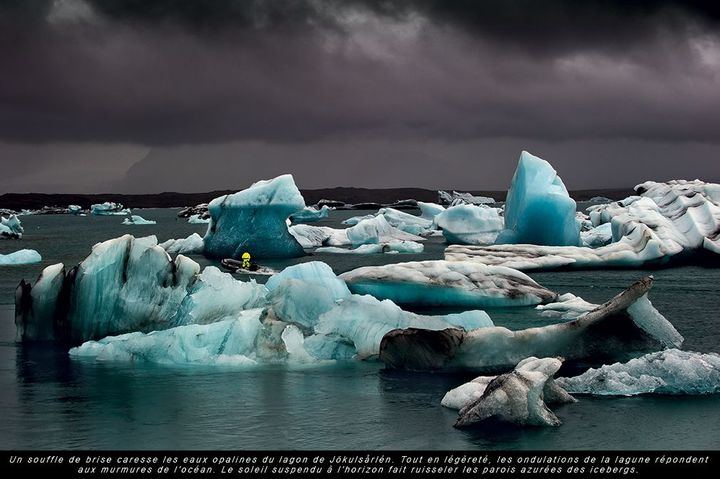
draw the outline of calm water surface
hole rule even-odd
[[[720,395],[689,397],[580,398],[579,403],[554,408],[564,424],[557,428],[508,428],[462,431],[451,428],[457,414],[439,405],[444,392],[468,380],[473,375],[411,374],[385,371],[379,363],[354,363],[312,368],[263,367],[247,370],[199,366],[178,367],[70,360],[65,349],[48,346],[24,346],[14,343],[13,301],[15,285],[23,278],[34,280],[45,265],[61,262],[71,266],[85,258],[94,243],[124,234],[157,235],[160,241],[204,232],[204,225],[191,225],[174,217],[177,210],[136,210],[143,217],[159,221],[153,226],[122,226],[122,217],[22,216],[26,234],[21,241],[0,241],[0,254],[27,247],[39,250],[45,260],[39,265],[0,268],[0,449],[84,448],[127,449],[609,449],[720,449]],[[533,273],[533,278],[552,290],[577,294],[589,301],[603,302],[645,274],[653,274],[657,280],[649,298],[686,338],[684,349],[720,352],[718,320],[720,269],[685,267],[654,271],[606,271]],[[319,255],[267,264],[277,268],[302,261],[323,260],[338,273],[363,265],[442,257],[442,238],[428,241],[423,255]],[[516,329],[550,323],[529,308],[488,310],[496,323]],[[337,226],[342,219],[367,212],[338,211],[320,224]],[[193,257],[203,265],[212,263],[201,257]]]

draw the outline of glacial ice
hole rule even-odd
[[[524,359],[530,357],[563,357],[569,362],[583,366],[603,364],[609,361],[627,360],[639,354],[669,347],[679,347],[683,339],[670,323],[654,309],[645,296],[654,282],[650,276],[635,283],[626,290],[598,308],[570,322],[516,331],[500,327],[486,328],[468,332],[450,328],[443,331],[430,331],[419,329],[400,329],[389,332],[383,339],[380,349],[380,359],[390,368],[415,370],[454,369],[466,368],[481,371],[506,371]]]
[[[189,216],[187,220],[189,224],[209,224],[210,222],[210,218],[204,218],[200,216],[202,215],[196,214]]]
[[[78,215],[82,214],[82,207],[78,205],[69,205],[68,208],[68,212],[73,215]]]
[[[95,204],[91,205],[91,212],[93,215],[108,216],[124,216],[130,214],[130,209],[125,209],[122,204],[111,202],[107,202],[100,204]]]
[[[129,234],[94,245],[90,255],[76,267],[67,271],[62,264],[46,267],[34,287],[24,281],[19,284],[16,294],[16,317],[17,337],[21,340],[61,340],[75,343],[127,332],[160,330],[181,324],[210,322],[243,309],[255,308],[264,303],[266,288],[251,281],[247,283],[239,281],[213,267],[208,267],[201,275],[199,264],[180,254],[174,261],[158,245],[155,237],[135,238]]]
[[[436,203],[424,202],[419,201],[417,204],[421,212],[421,218],[431,221],[434,221],[436,217],[444,211],[445,211],[445,207]]]
[[[578,226],[575,219],[576,203],[569,195],[565,186],[555,170],[548,162],[523,150],[507,196],[505,210],[505,230],[497,237],[497,242],[503,244],[529,244],[563,246],[577,246],[580,242]]]
[[[720,392],[720,355],[713,353],[702,353],[670,349],[656,352],[626,362],[603,366],[598,369],[591,369],[579,376],[558,379],[558,383],[568,391],[579,394],[632,396],[642,394],[708,394]]]
[[[460,409],[455,427],[469,427],[490,419],[528,426],[559,426],[562,422],[547,406],[547,404],[572,402],[576,401],[553,381],[553,377],[563,363],[559,358],[542,358],[530,357],[520,362],[513,371],[492,378],[481,377],[447,393],[443,400],[443,405]]]
[[[377,266],[362,267],[342,274],[340,278],[344,280],[352,292],[358,294],[369,294],[380,299],[389,299],[398,304],[429,306],[495,307],[534,305],[555,300],[557,295],[539,285],[525,274],[509,268],[486,267],[470,262],[451,262],[439,260],[433,261],[411,262]]]
[[[426,233],[430,230],[434,229],[432,220],[425,219],[421,217],[413,215],[403,211],[387,207],[389,208],[382,208],[378,211],[378,215],[382,215],[390,225],[398,229],[407,233],[420,236]]]
[[[253,258],[278,258],[304,256],[302,245],[289,233],[286,221],[290,215],[302,210],[305,206],[304,200],[294,182],[292,175],[283,175],[271,180],[257,182],[248,188],[235,194],[226,195],[216,198],[209,203],[209,211],[211,219],[204,241],[205,246],[204,251],[205,255],[212,258],[232,258],[239,259],[244,252],[249,252]]]
[[[0,238],[5,239],[21,239],[24,232],[24,230],[18,217],[19,216],[12,214],[8,218],[0,217]]]
[[[203,238],[197,233],[193,233],[193,234],[183,239],[170,239],[158,245],[170,254],[200,254],[203,252],[204,246]]]
[[[560,318],[565,320],[570,319],[575,319],[599,307],[599,305],[587,302],[581,298],[570,293],[567,293],[559,296],[556,302],[536,306],[536,309],[540,311],[540,315],[546,317]]]
[[[328,218],[330,209],[327,205],[323,205],[321,209],[317,209],[313,207],[306,207],[302,210],[291,215],[290,216],[291,221],[296,224],[301,223],[307,223],[319,221],[323,219]]]
[[[424,246],[420,243],[412,241],[389,241],[391,242],[379,244],[367,244],[351,249],[336,247],[320,247],[315,250],[316,253],[351,254],[371,254],[394,253],[403,253],[418,254],[423,252]]]
[[[576,268],[611,267],[637,267],[647,265],[663,265],[677,256],[686,257],[704,251],[716,253],[720,251],[720,214],[719,185],[695,181],[676,180],[665,183],[647,182],[635,187],[639,195],[605,205],[597,205],[590,208],[590,217],[594,226],[609,224],[612,232],[612,243],[595,248],[566,246],[560,247],[529,245],[451,246],[446,249],[445,259],[453,261],[474,261],[491,265],[502,265],[524,270],[570,267]]]
[[[122,225],[153,225],[157,222],[153,220],[148,220],[138,215],[132,215],[124,220],[123,219]]]
[[[36,250],[30,249],[23,249],[21,250],[6,254],[0,254],[0,266],[34,264],[42,261],[42,256]]]
[[[476,205],[485,204],[492,204],[496,202],[492,197],[475,196],[469,193],[453,191],[451,193],[441,190],[438,193],[438,202],[441,204],[455,206],[465,204],[472,204]]]
[[[580,234],[583,246],[594,248],[605,246],[611,243],[613,238],[612,229],[612,223],[605,223],[589,230],[581,232]]]
[[[347,236],[347,229],[337,229],[329,227],[321,227],[303,224],[295,225],[289,227],[289,232],[298,242],[303,248],[307,249],[314,248],[325,245],[332,246],[341,246],[350,245],[350,241]]]
[[[413,234],[407,233],[390,225],[384,215],[379,215],[371,219],[362,220],[356,225],[347,229],[347,236],[350,242],[354,246],[359,246],[365,244],[371,244],[388,243],[391,241],[424,241],[424,238]]]
[[[331,295],[334,301],[346,298],[351,294],[344,281],[337,277],[330,266],[325,263],[318,261],[312,261],[287,267],[282,271],[268,279],[266,286],[269,291],[273,291],[284,282],[288,280],[298,280],[308,284],[315,284],[328,291]]]
[[[355,216],[351,217],[342,221],[342,225],[352,226],[356,225],[361,221],[368,219],[373,219],[377,215],[373,214],[367,214],[369,215]]]
[[[457,205],[446,209],[435,218],[435,223],[440,227],[447,242],[453,244],[466,244],[485,245],[494,243],[499,233],[503,230],[504,222],[499,209],[484,206],[466,205]]]

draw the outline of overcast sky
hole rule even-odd
[[[720,7],[692,1],[464,0],[349,0],[344,2],[317,0],[2,0],[0,12],[0,192],[160,192],[242,188],[257,180],[290,171],[301,188],[342,186],[455,188],[468,190],[506,189],[523,148],[552,162],[570,189],[631,186],[646,179],[697,178],[720,182]]]

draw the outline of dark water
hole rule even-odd
[[[44,264],[0,269],[0,448],[211,449],[720,449],[720,395],[689,397],[580,398],[580,402],[554,409],[564,424],[557,428],[498,428],[463,432],[451,428],[457,414],[439,406],[444,393],[473,376],[386,372],[378,363],[355,363],[315,368],[261,367],[249,370],[197,366],[179,367],[70,360],[65,350],[45,345],[31,347],[14,344],[13,291],[20,278],[35,278],[45,265],[61,261],[71,266],[86,257],[92,244],[125,233],[158,235],[160,240],[204,231],[204,225],[190,225],[174,218],[174,210],[138,210],[139,215],[159,222],[152,226],[122,226],[120,217],[23,216],[26,235],[22,241],[0,241],[0,252],[5,253],[21,248],[36,248],[44,257]],[[594,302],[603,302],[646,273],[654,275],[657,282],[649,298],[686,338],[685,349],[720,352],[717,312],[720,270],[698,267],[684,267],[655,271],[605,271],[540,273],[531,275],[542,284],[559,292],[572,292]],[[294,262],[316,259],[328,262],[338,273],[361,265],[441,257],[444,246],[440,238],[431,240],[423,255],[319,255],[271,265],[278,268]],[[528,308],[488,311],[496,323],[515,328],[548,324]],[[335,225],[343,218],[366,212],[337,212],[324,224]]]

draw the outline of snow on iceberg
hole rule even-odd
[[[100,204],[95,204],[91,205],[91,214],[95,215],[104,216],[124,216],[130,214],[130,209],[125,209],[122,204],[111,202],[107,202]]]
[[[453,244],[466,244],[485,245],[494,243],[498,235],[504,229],[504,222],[499,209],[484,206],[466,205],[457,205],[449,208],[436,216],[435,222],[442,232],[447,242]]]
[[[351,254],[372,254],[395,253],[401,253],[418,254],[423,252],[424,246],[420,243],[412,241],[391,241],[387,243],[375,244],[367,244],[351,249],[336,247],[320,247],[315,250],[316,253]]]
[[[293,223],[307,223],[319,221],[328,218],[330,209],[327,205],[323,205],[319,210],[313,207],[306,207],[302,210],[291,215],[290,214],[290,218]]]
[[[148,220],[138,215],[132,215],[124,220],[123,219],[122,225],[153,225],[157,223],[156,221],[152,220]]]
[[[431,331],[420,329],[398,329],[390,332],[383,338],[380,350],[380,359],[390,368],[417,370],[450,369],[469,369],[494,372],[508,370],[527,357],[564,357],[566,361],[583,366],[606,364],[610,361],[626,360],[640,354],[668,347],[679,347],[683,339],[670,323],[652,307],[646,296],[653,283],[651,276],[642,279],[603,305],[573,321],[543,327],[514,331],[501,327],[486,328],[468,332],[451,328],[441,331]]]
[[[576,246],[580,243],[579,230],[575,217],[576,211],[576,203],[569,195],[565,186],[555,170],[548,162],[523,150],[507,196],[505,210],[505,230],[497,237],[497,242],[503,244],[528,244],[566,246]]]
[[[42,256],[36,250],[28,249],[24,249],[7,254],[0,254],[0,266],[34,264],[42,261]]]
[[[667,183],[646,182],[635,187],[639,194],[611,204],[591,207],[590,218],[596,227],[609,223],[612,233],[612,243],[596,248],[566,246],[562,247],[527,245],[451,246],[446,249],[445,258],[452,261],[465,261],[469,260],[492,265],[503,265],[523,270],[556,268],[633,267],[666,264],[674,258],[690,258],[704,251],[715,253],[720,252],[720,202],[718,195],[720,185],[694,181],[675,180]]]
[[[170,254],[202,254],[204,247],[203,237],[196,233],[193,234],[183,239],[170,239],[158,245]]]
[[[598,369],[591,369],[579,376],[558,379],[558,383],[568,391],[579,394],[632,396],[642,394],[708,394],[720,392],[720,355],[713,353],[706,354],[675,349],[668,349],[633,359],[625,363],[618,363],[603,366]]]
[[[251,281],[245,284],[212,267],[207,268],[201,276],[199,264],[180,254],[174,261],[158,245],[155,237],[135,238],[129,234],[94,245],[91,255],[75,267],[67,271],[62,264],[47,266],[34,286],[22,280],[16,292],[16,326],[18,340],[60,340],[75,343],[127,332],[160,330],[190,322],[202,323],[218,319],[220,314],[237,313],[238,309],[250,309],[263,304],[266,288]]]
[[[353,246],[357,246],[365,244],[371,244],[388,243],[391,241],[424,241],[424,238],[413,234],[407,233],[389,224],[384,215],[379,215],[371,219],[362,220],[356,225],[347,229],[347,236],[350,242]]]
[[[518,271],[502,267],[486,267],[470,262],[452,262],[437,260],[363,267],[344,273],[339,277],[346,282],[353,293],[360,294],[369,294],[380,299],[389,299],[398,304],[429,306],[492,307],[533,305],[554,301],[557,295],[541,286],[526,275]]]
[[[556,358],[539,358],[531,357],[519,363],[514,370],[491,379],[487,384],[477,383],[483,391],[479,397],[470,399],[460,410],[455,426],[461,428],[473,426],[488,420],[497,420],[525,426],[559,426],[562,422],[547,406],[547,404],[573,402],[573,398],[553,382],[553,377],[563,362]],[[471,393],[478,393],[478,388]],[[443,401],[447,401],[447,394]]]
[[[209,203],[209,211],[211,219],[204,241],[205,246],[204,251],[205,255],[212,258],[232,258],[239,259],[244,252],[249,252],[253,258],[274,258],[297,257],[305,254],[301,245],[289,232],[286,221],[290,215],[302,210],[305,206],[304,200],[294,182],[292,175],[283,175],[271,180],[259,181],[248,188],[240,192],[216,198]]]
[[[7,239],[19,239],[23,237],[24,230],[19,219],[17,215],[12,214],[8,218],[0,217],[0,238]]]

